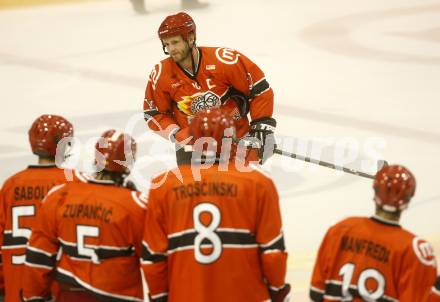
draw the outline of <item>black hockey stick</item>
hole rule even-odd
[[[309,157],[304,156],[288,152],[283,150],[278,149],[274,148],[274,154],[278,154],[284,156],[296,159],[315,164],[329,168],[338,170],[351,174],[371,179],[375,179],[375,175],[373,175],[360,171],[350,168],[335,165],[335,164],[319,160],[313,159]],[[376,163],[379,171],[383,166],[388,165],[388,162],[384,160],[380,160]]]

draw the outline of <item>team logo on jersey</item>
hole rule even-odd
[[[436,267],[436,261],[433,249],[429,243],[421,238],[415,237],[413,240],[413,248],[415,253],[417,257],[424,265]]]
[[[238,61],[240,54],[238,54],[235,50],[228,48],[217,48],[215,53],[218,60],[224,63],[229,65],[236,64]]]
[[[181,101],[177,102],[177,105],[180,111],[184,113],[189,116],[192,116],[198,112],[203,111],[207,109],[216,107],[220,107],[221,104],[220,97],[211,91],[201,92],[194,94],[191,96],[184,96]]]

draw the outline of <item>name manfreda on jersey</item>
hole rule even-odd
[[[390,250],[382,245],[369,240],[361,239],[348,236],[343,236],[340,245],[341,250],[347,251],[359,254],[363,254],[376,260],[384,263],[388,262],[390,254]]]

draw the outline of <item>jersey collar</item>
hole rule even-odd
[[[45,169],[43,168],[55,168],[56,166],[56,164],[30,164],[32,165],[28,165],[28,168]]]
[[[89,179],[88,182],[89,183],[103,185],[109,185],[114,186],[117,184],[112,180],[103,180],[93,179]]]
[[[370,217],[370,219],[378,223],[384,224],[387,225],[401,228],[400,224],[398,222],[386,219],[376,215]]]

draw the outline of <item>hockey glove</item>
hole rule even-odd
[[[279,289],[274,289],[270,287],[269,286],[269,291],[270,297],[272,302],[289,302],[290,300],[290,291],[291,289],[290,284],[286,283],[284,286]]]
[[[275,142],[274,131],[276,127],[276,120],[270,117],[266,117],[255,120],[250,123],[250,127],[249,136],[258,139],[260,143],[259,152],[259,156],[262,164],[268,159],[268,158],[272,156],[275,148]]]

